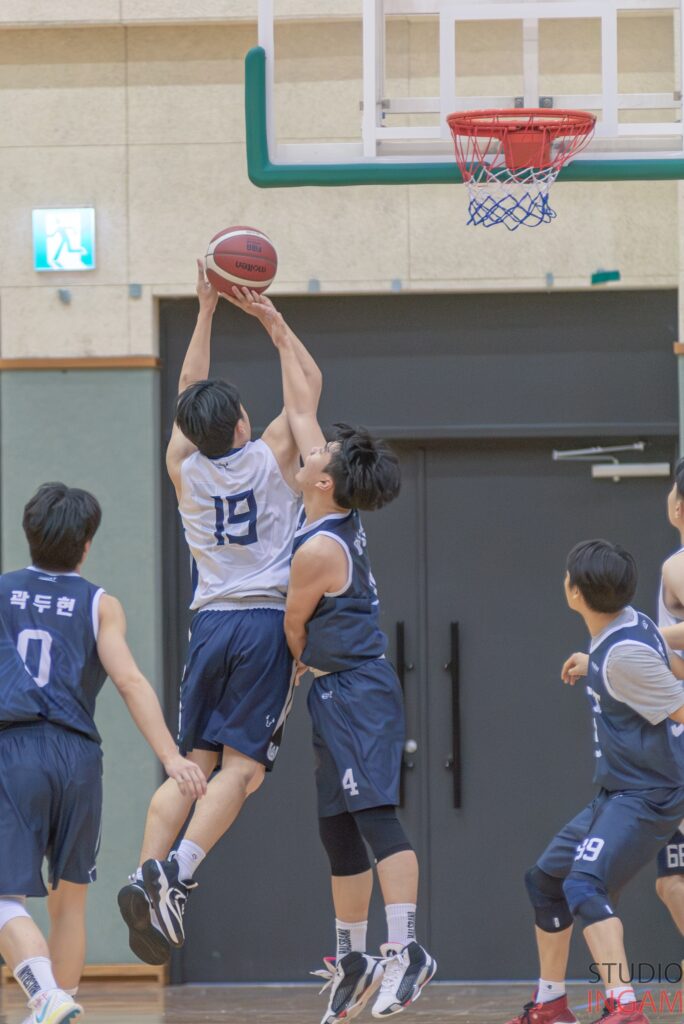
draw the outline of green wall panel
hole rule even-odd
[[[161,599],[159,381],[155,370],[83,370],[75,371],[16,371],[0,374],[0,464],[2,571],[28,565],[28,551],[21,526],[22,507],[40,483],[53,479],[93,491],[103,507],[103,520],[84,568],[84,574],[121,600],[127,613],[130,645],[140,667],[160,693],[162,681],[161,630]],[[113,684],[107,681],[98,702],[97,721],[103,740],[105,759],[105,804],[102,846],[98,862],[98,879],[89,893],[89,962],[127,962],[135,959],[128,949],[127,933],[116,908],[116,892],[136,863],[148,801],[161,776],[161,769],[132,722]],[[36,909],[37,920],[44,921],[43,909]]]

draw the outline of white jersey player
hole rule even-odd
[[[184,941],[183,913],[194,870],[237,817],[246,798],[257,789],[276,758],[292,696],[292,661],[284,635],[283,622],[290,557],[299,504],[296,480],[300,453],[284,409],[256,441],[251,440],[251,426],[236,386],[222,380],[209,380],[211,323],[219,295],[206,280],[202,261],[198,261],[197,292],[201,310],[181,371],[175,422],[166,458],[193,563],[193,623],[181,690],[178,747],[209,776],[219,766],[176,851],[168,855],[191,809],[191,801],[180,798],[166,784],[157,791],[150,805],[139,869],[119,894],[119,906],[129,929],[131,949],[149,963],[163,963]],[[314,361],[268,300],[237,291],[233,303],[257,318],[270,334],[286,332],[317,406],[322,377]]]

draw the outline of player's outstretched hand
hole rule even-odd
[[[576,652],[567,659],[562,666],[561,675],[562,680],[565,684],[574,685],[578,679],[588,674],[589,662],[589,657],[587,653],[581,652]]]
[[[183,796],[190,797],[194,800],[201,798],[206,792],[207,782],[205,775],[198,765],[176,753],[163,765],[168,776],[176,782]]]
[[[201,311],[205,311],[212,314],[215,310],[219,297],[219,293],[211,284],[206,277],[204,260],[201,258],[197,258],[197,271],[196,292],[198,296]]]
[[[285,329],[285,323],[281,313],[276,308],[268,297],[244,286],[240,287],[234,286],[232,290],[233,294],[226,294],[227,300],[247,314],[256,317],[275,342]]]

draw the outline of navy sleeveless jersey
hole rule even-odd
[[[633,611],[635,621],[611,631],[589,655],[589,669],[586,681],[586,689],[593,716],[595,766],[594,781],[608,791],[684,787],[684,745],[675,735],[668,717],[655,726],[624,702],[612,695],[606,683],[606,664],[609,654],[617,645],[627,642],[637,643],[652,648],[669,668],[664,642],[655,624],[646,616],[632,609],[625,609]]]
[[[0,575],[0,672],[0,728],[20,722],[35,720],[46,720],[84,734],[99,743],[100,737],[94,722],[95,701],[107,675],[99,660],[96,644],[99,599],[103,591],[76,573],[53,574],[47,571],[29,568]]]
[[[306,525],[303,512],[293,545],[294,553],[311,538],[320,534],[333,538],[345,551],[348,562],[348,577],[345,585],[339,592],[324,594],[307,625],[307,641],[302,656],[303,663],[322,672],[337,672],[356,668],[365,662],[383,656],[387,648],[387,638],[379,627],[379,601],[367,551],[365,533],[357,511],[353,510],[346,514],[335,514]]]

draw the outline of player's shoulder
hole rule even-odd
[[[303,543],[299,546],[294,556],[299,567],[315,569],[328,564],[332,558],[339,557],[341,550],[338,538],[324,531],[319,531],[304,539]]]
[[[667,582],[668,579],[678,579],[684,582],[684,547],[671,555],[664,561],[662,568],[663,577]]]

